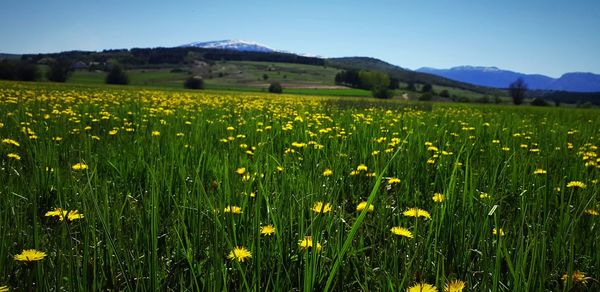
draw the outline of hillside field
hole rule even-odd
[[[267,62],[238,61],[217,61],[213,64],[201,63],[191,66],[184,66],[166,65],[153,68],[139,68],[127,70],[130,80],[130,84],[134,86],[164,89],[181,89],[186,78],[196,75],[203,76],[206,89],[254,92],[266,92],[270,82],[278,82],[283,85],[285,93],[307,95],[334,96],[348,96],[367,97],[371,96],[371,91],[340,86],[334,84],[335,75],[341,70],[333,67],[300,64]],[[71,84],[100,85],[104,83],[106,72],[93,70],[75,70],[67,82]],[[450,94],[474,101],[486,95],[471,91],[450,87],[434,85],[434,90],[438,93],[442,90],[448,90]],[[394,91],[394,96],[399,99],[406,98],[417,100],[421,93],[400,89]],[[508,101],[507,96],[501,96],[504,103]],[[407,83],[400,83],[401,87],[406,87]],[[268,79],[263,79],[265,74]],[[493,95],[487,95],[491,99]]]
[[[217,90],[220,81],[217,76],[207,82],[214,90],[194,91],[177,89],[186,74],[166,71],[132,73],[132,85],[144,85],[145,80],[160,80],[166,89],[99,85],[103,78],[93,73],[77,72],[67,84],[0,82],[0,288],[18,291],[96,291],[101,290],[170,291],[598,291],[600,270],[600,183],[600,109],[547,108],[415,102],[311,95],[306,87],[302,95]],[[226,72],[243,71],[243,88],[262,81],[262,70],[242,62]],[[285,73],[289,81],[297,80],[297,73]]]

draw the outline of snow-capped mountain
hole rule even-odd
[[[284,51],[277,50],[262,44],[256,42],[240,40],[222,40],[218,41],[197,42],[186,44],[179,47],[192,47],[212,49],[221,49],[241,51],[254,52],[282,52]]]
[[[600,75],[589,73],[566,73],[559,78],[554,78],[538,74],[527,74],[500,69],[496,67],[466,66],[460,66],[447,69],[438,69],[426,67],[417,69],[418,72],[427,73],[458,81],[484,86],[500,88],[506,88],[518,78],[522,78],[530,89],[551,90],[558,90],[580,92],[596,92],[600,91]]]
[[[324,58],[321,56],[310,54],[289,52],[289,51],[275,49],[266,45],[251,41],[239,40],[221,40],[219,41],[196,42],[178,46],[181,47],[193,47],[211,49],[218,49],[251,52],[278,53],[284,53],[293,54],[306,57]]]

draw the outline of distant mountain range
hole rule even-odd
[[[439,76],[454,80],[482,86],[500,88],[506,88],[518,78],[522,78],[530,89],[559,91],[582,92],[600,92],[600,75],[591,73],[576,72],[563,74],[560,78],[552,78],[544,75],[536,74],[527,74],[505,70],[494,67],[462,66],[446,69],[438,69],[425,67],[417,69],[418,72],[433,74]]]

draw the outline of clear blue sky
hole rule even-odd
[[[21,53],[55,52],[67,50],[98,50],[116,48],[175,46],[196,41],[231,39],[253,40],[278,49],[332,57],[345,56],[369,56],[378,58],[403,67],[414,69],[424,66],[444,68],[460,65],[492,66],[529,73],[540,73],[556,77],[565,72],[576,71],[600,73],[600,0],[424,0],[357,1],[347,0],[251,1],[203,1],[53,0],[49,1],[5,0],[0,5],[3,11],[0,20],[0,53]]]

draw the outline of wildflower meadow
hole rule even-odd
[[[0,291],[96,291],[105,290],[152,291],[519,291],[600,291],[600,196],[600,113],[599,109],[547,108],[367,100],[363,98],[338,98],[216,91],[151,90],[138,88],[102,87],[1,82],[0,91]]]

